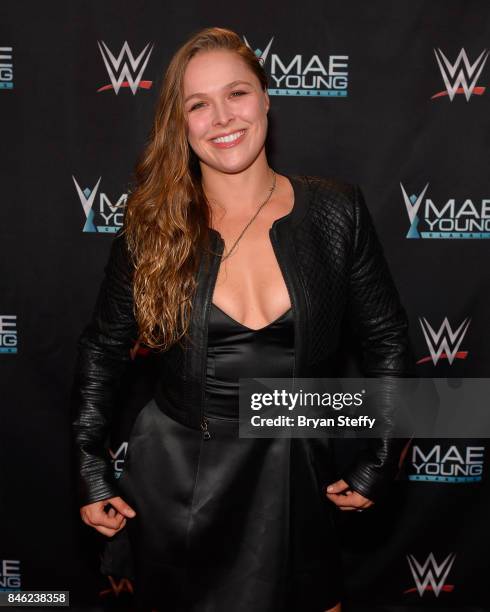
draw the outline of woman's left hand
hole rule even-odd
[[[344,480],[340,479],[325,488],[325,494],[327,498],[338,506],[340,510],[356,510],[360,511],[370,507],[374,504],[374,502],[352,490]]]

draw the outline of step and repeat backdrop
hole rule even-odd
[[[115,231],[120,227],[134,165],[148,136],[160,83],[173,52],[194,32],[209,25],[234,29],[261,59],[268,73],[271,102],[268,154],[271,166],[281,173],[332,176],[361,185],[410,320],[410,331],[420,377],[478,378],[490,376],[490,182],[489,177],[490,125],[490,5],[484,1],[460,0],[351,2],[231,3],[219,2],[54,0],[25,3],[3,2],[0,11],[0,102],[2,197],[0,212],[1,260],[0,293],[0,590],[70,589],[73,604],[131,609],[133,583],[128,576],[103,576],[99,567],[105,538],[81,522],[76,499],[70,436],[70,396],[78,337],[89,320]],[[388,610],[428,608],[490,609],[489,581],[490,513],[488,440],[482,439],[416,439],[386,500],[364,513],[339,513],[348,599],[356,610],[377,604]],[[116,421],[107,449],[117,477],[124,467],[128,428],[153,391],[153,357],[140,352],[134,359],[116,408]],[[340,467],[350,451],[339,443],[337,455]]]

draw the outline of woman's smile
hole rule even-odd
[[[240,131],[233,132],[227,135],[218,137],[210,140],[216,147],[221,148],[228,148],[236,146],[242,142],[246,134],[246,130],[238,130]]]

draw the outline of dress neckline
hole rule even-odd
[[[251,328],[241,323],[232,317],[228,314],[222,309],[213,302],[211,302],[211,305],[224,314],[228,318],[236,324],[241,327],[250,332],[259,332],[265,330],[285,317],[288,313],[292,311],[291,307],[274,320],[264,326],[260,328]]]

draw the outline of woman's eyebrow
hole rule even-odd
[[[237,80],[223,86],[222,89],[226,89],[231,88],[241,83],[244,84],[253,85],[249,82],[244,80]],[[190,99],[194,97],[204,97],[208,94],[205,93],[197,92],[190,95],[185,98],[184,103],[188,101]]]

